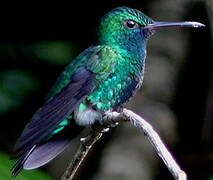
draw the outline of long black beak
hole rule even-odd
[[[194,28],[205,27],[205,25],[201,23],[197,22],[192,22],[188,21],[187,23],[187,21],[183,22],[166,22],[160,21],[156,21],[152,23],[147,25],[147,26],[143,28],[145,29],[151,29],[155,30],[164,28],[177,27],[190,27]]]

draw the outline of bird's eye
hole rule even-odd
[[[139,24],[132,20],[128,20],[124,22],[124,25],[129,29],[135,29],[139,28]]]

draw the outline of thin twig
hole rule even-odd
[[[69,166],[67,168],[64,174],[61,179],[62,180],[72,180],[84,159],[91,148],[95,143],[99,139],[100,139],[106,126],[114,125],[116,122],[129,121],[135,126],[141,130],[148,138],[148,139],[153,146],[157,153],[161,158],[173,176],[176,180],[186,180],[187,178],[185,172],[181,169],[163,143],[159,136],[153,129],[151,125],[141,117],[131,111],[127,109],[123,109],[123,111],[119,113],[117,112],[109,112],[105,114],[103,126],[98,126],[98,128],[91,130],[90,134],[85,138],[83,140],[78,150]]]
[[[65,172],[61,178],[61,180],[72,180],[74,177],[81,164],[87,155],[89,151],[94,144],[96,142],[101,138],[102,134],[102,132],[97,132],[99,131],[92,130],[90,134],[85,138],[81,138],[81,143],[78,150],[73,159],[67,168]]]

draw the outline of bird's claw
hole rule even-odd
[[[85,142],[87,139],[87,137],[82,137],[84,138],[80,138],[80,142]]]
[[[106,116],[105,114],[102,119],[101,124],[109,128],[111,128],[115,127],[119,125],[119,122],[116,121],[112,118],[114,117],[114,113],[118,113],[116,112],[108,112]]]
[[[108,128],[105,128],[100,132],[104,133],[109,131],[111,129],[107,127]]]

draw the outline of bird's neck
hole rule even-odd
[[[140,34],[142,33],[137,33],[139,34],[132,34],[132,36],[128,36],[122,35],[119,36],[111,34],[112,35],[106,35],[99,36],[98,43],[98,44],[102,45],[106,45],[116,50],[121,56],[125,58],[129,58],[139,62],[144,60],[146,56],[146,49],[147,39]]]
[[[134,63],[135,60],[135,63],[144,63],[144,62],[146,55],[146,43],[141,42],[137,42],[133,44],[130,42],[126,42],[129,44],[123,44],[117,47],[118,51],[122,57],[127,58],[125,59],[129,59],[130,62]]]

